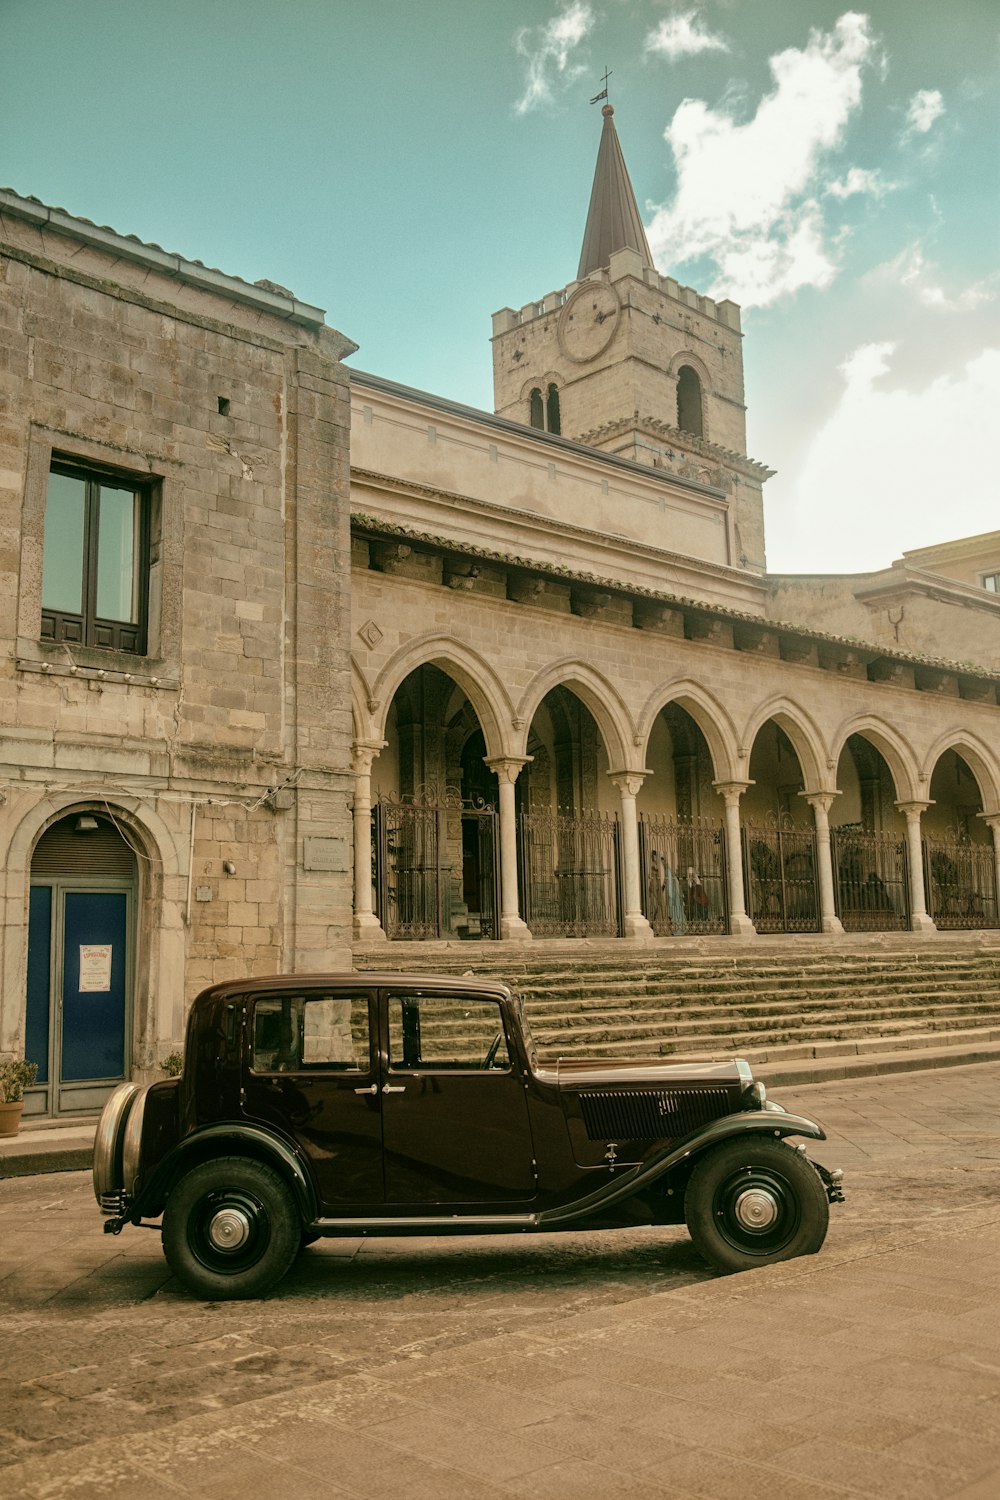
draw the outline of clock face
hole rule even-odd
[[[576,362],[584,362],[594,359],[608,347],[617,329],[621,308],[617,294],[613,287],[602,283],[587,283],[577,289],[563,308],[559,319],[558,332],[560,347],[567,357]]]

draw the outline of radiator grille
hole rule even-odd
[[[581,1108],[588,1138],[592,1140],[634,1140],[682,1137],[714,1119],[731,1112],[733,1107],[730,1091],[719,1086],[689,1089],[623,1090],[606,1090],[580,1093]]]

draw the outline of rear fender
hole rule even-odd
[[[172,1188],[183,1174],[203,1161],[224,1156],[245,1156],[273,1167],[290,1186],[304,1223],[310,1223],[318,1217],[318,1205],[314,1186],[299,1154],[282,1138],[259,1126],[240,1124],[221,1124],[210,1126],[187,1137],[161,1162],[148,1182],[141,1186],[132,1205],[132,1218],[160,1215]]]
[[[584,1198],[558,1208],[543,1211],[539,1216],[539,1227],[553,1229],[604,1211],[626,1198],[642,1192],[679,1169],[687,1173],[699,1157],[721,1142],[743,1135],[770,1138],[799,1135],[821,1140],[826,1138],[823,1129],[811,1119],[783,1112],[748,1111],[722,1117],[679,1142],[674,1143]]]

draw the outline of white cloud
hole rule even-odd
[[[851,167],[842,179],[828,182],[824,190],[827,195],[839,199],[845,199],[858,195],[869,195],[881,198],[885,193],[893,190],[893,184],[885,181],[877,170],[873,170]]]
[[[714,258],[720,273],[710,291],[714,296],[731,296],[746,306],[763,306],[805,285],[826,286],[837,273],[832,248],[828,247],[818,198],[824,188],[820,172],[826,156],[841,144],[847,124],[860,106],[863,69],[877,60],[877,47],[866,16],[848,11],[829,32],[812,31],[804,49],[791,48],[770,58],[774,89],[760,101],[754,118],[740,124],[727,108],[714,110],[701,100],[685,99],[664,134],[673,150],[679,179],[674,202],[657,208],[648,231],[652,253],[664,267],[703,256]]]
[[[911,99],[907,110],[906,123],[903,139],[908,139],[915,135],[924,135],[945,112],[943,97],[940,91],[923,89],[918,91]]]
[[[521,28],[515,35],[515,47],[526,63],[526,83],[524,92],[515,107],[517,113],[523,114],[553,102],[556,82],[566,82],[578,76],[584,70],[571,62],[573,52],[594,27],[593,8],[583,0],[572,0],[551,20],[538,26]]]
[[[729,52],[729,46],[725,39],[717,34],[704,29],[694,9],[662,19],[656,29],[647,35],[645,42],[645,52],[662,55],[672,62],[684,57],[712,51]]]
[[[932,261],[927,260],[919,246],[913,243],[890,262],[878,267],[872,274],[875,279],[888,281],[892,285],[901,285],[914,296],[923,307],[940,312],[970,312],[984,303],[994,300],[1000,273],[995,273],[954,293],[946,292],[942,285],[940,268]]]
[[[886,388],[884,380],[902,360],[893,342],[858,346],[840,368],[845,383],[837,406],[813,440],[795,482],[795,512],[782,527],[782,557],[771,561],[783,570],[834,572],[867,571],[886,566],[904,550],[997,528],[997,513],[992,436],[1000,400],[1000,348],[986,348],[961,367],[945,371],[919,389]]]

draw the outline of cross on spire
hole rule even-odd
[[[608,78],[612,76],[613,70],[609,71],[606,67],[603,77],[604,89],[593,97],[589,102],[592,104],[608,98]]]

